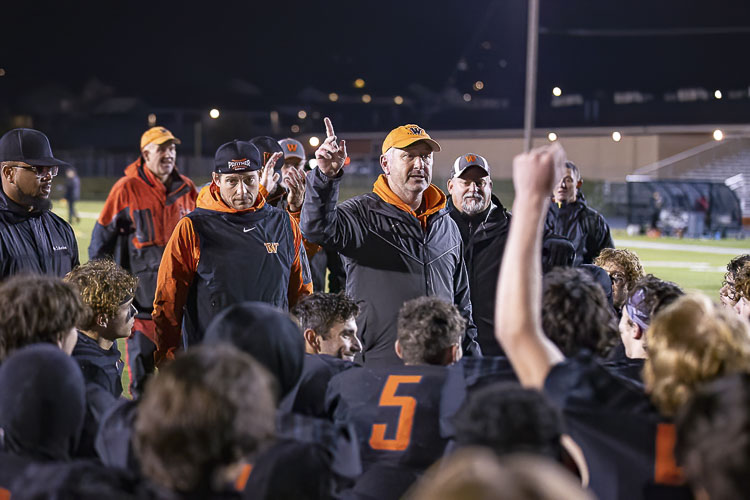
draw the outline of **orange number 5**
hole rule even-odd
[[[399,384],[415,384],[420,382],[422,377],[418,376],[391,375],[387,380],[380,397],[379,406],[396,406],[401,408],[397,426],[395,439],[385,439],[387,424],[374,424],[369,442],[370,448],[378,450],[403,451],[409,446],[417,401],[412,397],[395,395]]]

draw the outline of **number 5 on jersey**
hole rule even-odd
[[[387,424],[373,424],[369,444],[372,449],[378,450],[403,451],[409,446],[417,402],[412,396],[395,396],[400,384],[418,384],[423,376],[389,375],[380,397],[379,406],[386,407],[400,407],[399,416],[394,439],[385,439]]]

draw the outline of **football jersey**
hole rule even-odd
[[[396,464],[423,470],[442,456],[447,441],[440,434],[440,401],[444,384],[448,373],[447,367],[428,365],[365,368],[354,367],[331,378],[327,395],[328,406],[336,422],[349,422],[354,425],[359,439],[364,470],[376,463]]]
[[[690,491],[684,484],[682,472],[676,465],[673,453],[676,435],[674,425],[658,413],[642,389],[628,380],[609,371],[588,352],[584,352],[552,367],[545,382],[544,391],[552,403],[562,411],[567,431],[582,449],[590,470],[590,487],[600,500],[673,499],[692,498]]]

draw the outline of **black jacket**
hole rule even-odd
[[[563,203],[559,205],[553,201],[550,205],[545,222],[545,233],[553,233],[564,236],[572,242],[576,251],[576,255],[573,265],[577,266],[581,264],[591,264],[603,248],[614,248],[609,226],[603,216],[588,206],[582,194],[579,191],[577,200],[572,203]]]
[[[511,219],[511,215],[503,206],[497,197],[492,195],[490,207],[475,216],[467,216],[457,210],[450,199],[448,203],[450,215],[458,226],[464,246],[464,259],[468,275],[473,317],[478,332],[477,339],[484,355],[493,356],[501,355],[503,352],[494,335],[494,316],[497,281]]]
[[[8,277],[22,273],[35,273],[62,277],[79,264],[78,245],[73,231],[69,224],[49,210],[28,212],[27,208],[12,201],[0,188],[0,281]]]
[[[363,345],[363,360],[367,366],[402,364],[394,350],[398,312],[405,301],[422,296],[436,296],[457,306],[467,323],[463,346],[467,354],[480,353],[476,339],[476,327],[473,322],[467,276],[459,232],[446,207],[428,217],[425,230],[414,216],[386,202],[373,192],[351,198],[337,206],[341,176],[331,179],[315,169],[307,175],[307,187],[301,217],[301,228],[305,238],[326,248],[340,253],[346,270],[346,293],[361,303],[361,312],[356,320]]]

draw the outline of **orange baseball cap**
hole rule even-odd
[[[404,148],[418,141],[424,141],[429,144],[433,151],[439,152],[441,149],[440,145],[427,134],[424,129],[414,124],[407,124],[394,129],[388,134],[383,143],[382,150],[383,155],[390,147],[400,148]]]
[[[141,136],[140,146],[141,150],[149,144],[153,143],[160,145],[172,139],[177,144],[181,144],[181,141],[174,136],[169,130],[163,127],[157,126],[149,129]]]

